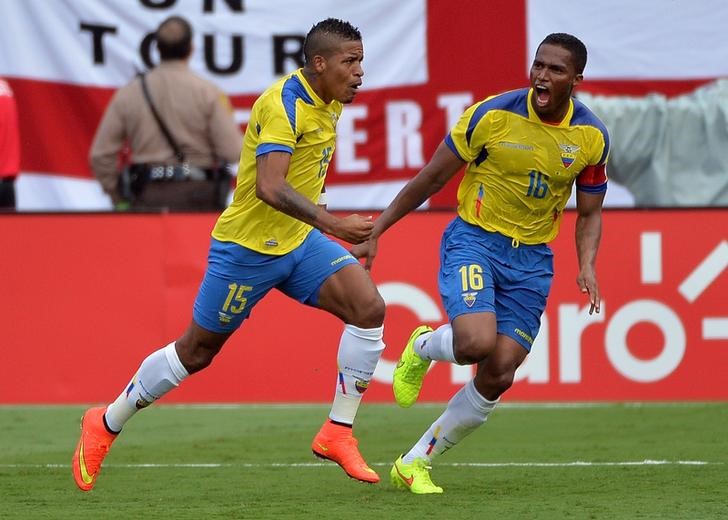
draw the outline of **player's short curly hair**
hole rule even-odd
[[[349,22],[334,18],[329,18],[315,24],[310,30],[307,35],[304,42],[303,49],[305,63],[310,63],[315,55],[322,55],[327,56],[332,50],[334,40],[357,41],[361,41],[362,37],[360,31]]]
[[[563,47],[571,53],[573,59],[573,63],[576,70],[577,74],[583,74],[587,61],[587,49],[583,42],[573,35],[566,33],[552,33],[547,36],[539,45],[549,44]]]

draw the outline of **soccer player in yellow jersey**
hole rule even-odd
[[[465,165],[466,171],[458,190],[458,215],[442,235],[439,289],[450,322],[434,331],[425,325],[414,330],[394,371],[393,388],[396,401],[403,407],[411,406],[417,399],[426,371],[433,360],[478,365],[475,377],[452,397],[446,409],[409,451],[396,460],[390,473],[394,486],[420,494],[443,492],[430,478],[429,469],[432,459],[458,443],[486,420],[503,393],[511,386],[517,367],[524,361],[538,332],[553,276],[552,252],[547,244],[558,232],[562,214],[575,182],[577,215],[575,239],[579,265],[578,286],[590,299],[590,313],[600,311],[600,296],[594,267],[601,230],[601,209],[607,183],[605,166],[610,148],[607,129],[588,108],[571,96],[574,88],[580,83],[588,54],[583,43],[572,35],[558,33],[547,36],[539,46],[530,70],[530,87],[485,99],[469,108],[435,152],[429,163],[406,185],[375,223],[370,240],[351,249],[356,257],[365,257],[369,269],[377,251],[377,239],[384,231],[444,186]]]
[[[362,81],[363,46],[360,31],[347,22],[330,18],[313,25],[304,42],[305,66],[275,83],[256,100],[245,136],[233,202],[220,216],[213,230],[207,269],[194,304],[192,322],[180,338],[148,356],[117,399],[106,407],[91,408],[83,415],[80,438],[72,460],[74,478],[79,488],[88,492],[94,485],[103,460],[124,424],[137,412],[179,385],[186,377],[207,367],[233,332],[239,328],[257,302],[274,288],[305,304],[325,310],[341,319],[345,324],[338,351],[334,401],[329,416],[310,445],[315,455],[338,463],[351,478],[370,483],[379,482],[379,476],[364,462],[351,429],[361,400],[383,350],[384,302],[365,269],[346,249],[323,232],[355,245],[369,238],[373,224],[370,218],[353,214],[342,218],[329,213],[319,204],[328,166],[335,148],[336,126],[344,104],[352,102]]]

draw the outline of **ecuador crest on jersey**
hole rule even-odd
[[[561,159],[562,163],[565,168],[569,168],[572,164],[576,158],[576,154],[581,148],[578,146],[567,144],[558,144],[561,151]]]

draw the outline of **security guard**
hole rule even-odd
[[[115,93],[98,127],[90,152],[91,168],[116,208],[154,209],[163,208],[173,211],[218,211],[224,208],[231,182],[225,166],[238,163],[242,144],[241,132],[232,115],[232,108],[226,95],[215,85],[192,72],[188,64],[192,51],[192,27],[183,17],[172,16],[161,23],[155,34],[161,62],[148,73],[138,76]],[[119,155],[127,142],[131,152],[131,164],[120,172],[118,167]]]

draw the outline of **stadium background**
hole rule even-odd
[[[307,2],[305,10],[293,1],[261,2],[184,0],[128,2],[9,0],[0,4],[0,18],[15,21],[0,32],[0,75],[8,79],[18,98],[23,148],[18,214],[0,216],[2,295],[0,302],[3,361],[0,365],[0,403],[71,403],[106,400],[115,394],[143,355],[177,335],[189,321],[191,303],[204,268],[208,237],[215,215],[119,215],[102,212],[110,207],[88,171],[87,152],[99,119],[112,93],[141,67],[145,37],[161,19],[176,12],[193,20],[200,49],[217,42],[209,62],[199,49],[193,67],[228,90],[242,125],[256,93],[272,80],[276,63],[287,71],[296,65],[289,59],[276,60],[319,18],[332,15],[361,22],[365,40],[365,88],[347,111],[328,181],[334,208],[380,209],[427,158],[462,108],[491,93],[524,85],[532,49],[544,34],[558,29],[583,37],[592,52],[583,89],[596,94],[681,95],[726,74],[725,51],[711,39],[724,25],[726,9],[713,0],[694,4],[691,16],[659,9],[659,2],[594,2],[586,7],[575,1],[491,1],[463,0],[456,4],[435,0],[369,1],[356,8],[331,1]],[[574,281],[573,214],[568,214],[556,243],[557,273],[543,331],[507,400],[726,400],[728,391],[721,383],[728,356],[728,239],[728,209],[672,210],[608,209],[599,263],[604,309],[602,315],[588,319]],[[261,304],[208,371],[191,378],[166,402],[329,401],[340,327],[336,320],[275,295]],[[402,221],[386,238],[373,275],[389,304],[385,335],[388,346],[367,399],[388,402],[392,366],[409,331],[420,322],[438,325],[445,317],[436,291],[437,245],[441,231],[452,215],[455,184],[431,199],[429,209]],[[470,368],[436,365],[423,392],[424,400],[443,401],[470,376]],[[224,49],[237,35],[244,35],[244,61],[238,73],[226,74],[210,71],[235,61]],[[290,373],[301,374],[295,391],[281,381]],[[629,198],[610,199],[611,207],[629,206]],[[276,55],[275,36],[287,36],[285,45]],[[640,31],[624,30],[637,23]]]

